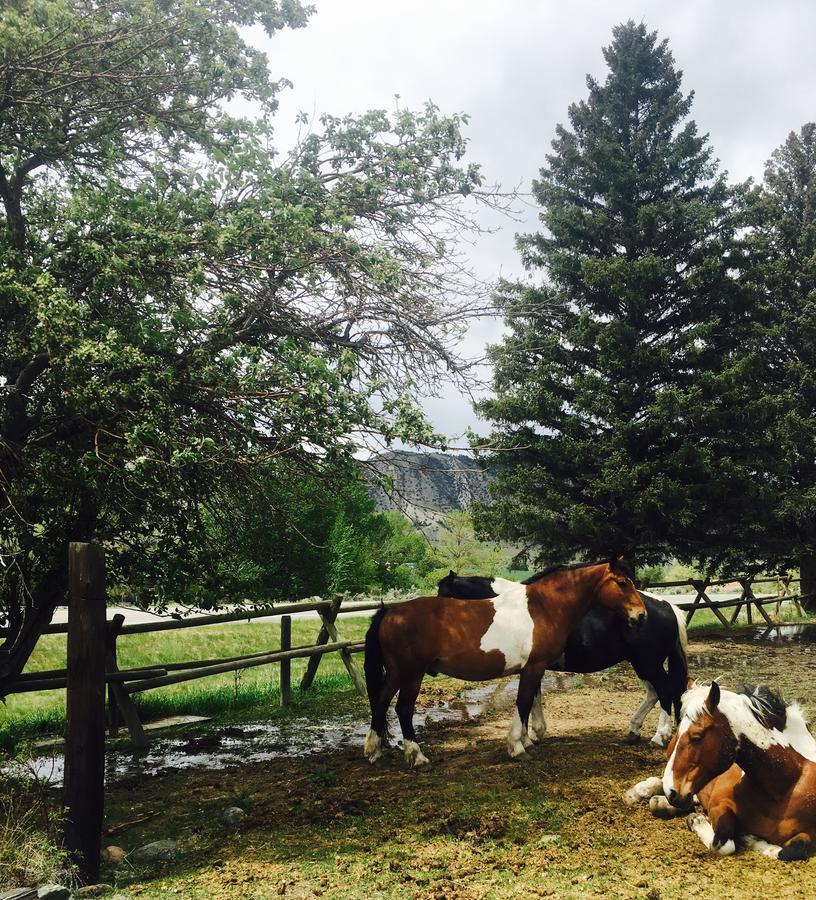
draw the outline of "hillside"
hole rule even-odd
[[[386,492],[379,485],[371,484],[370,490],[379,510],[398,510],[412,520],[416,526],[430,537],[435,536],[446,514],[454,510],[467,510],[474,501],[488,500],[487,486],[491,475],[480,468],[472,458],[460,454],[393,451],[367,461],[367,468],[377,474],[389,477],[393,482],[393,490]]]

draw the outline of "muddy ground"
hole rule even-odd
[[[622,793],[636,781],[662,770],[665,754],[645,743],[630,747],[621,742],[628,718],[643,696],[630,669],[621,665],[606,675],[589,677],[547,697],[549,736],[521,762],[508,759],[503,742],[508,720],[506,691],[486,700],[473,720],[465,707],[459,719],[428,724],[419,736],[433,766],[421,772],[408,771],[396,747],[373,767],[363,760],[359,746],[277,759],[220,772],[202,771],[132,779],[109,790],[107,819],[116,834],[107,840],[129,849],[167,835],[181,841],[176,861],[103,873],[128,897],[242,898],[291,897],[373,898],[636,897],[799,897],[816,895],[816,861],[785,864],[746,852],[728,859],[710,855],[681,819],[669,822],[652,819],[646,807],[629,808],[622,801]],[[759,643],[749,637],[738,640],[710,637],[691,641],[691,671],[700,678],[720,677],[725,686],[738,687],[744,679],[772,684],[816,713],[816,688],[812,680],[816,646],[807,642]],[[426,711],[455,700],[462,686],[452,681],[428,679],[419,700]],[[250,809],[243,826],[236,830],[220,824],[220,812],[236,800]],[[365,719],[364,703],[348,699],[354,718]],[[654,713],[644,729],[655,726]]]

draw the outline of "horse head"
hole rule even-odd
[[[625,616],[631,624],[640,625],[645,622],[646,614],[646,609],[642,599],[634,585],[634,573],[630,565],[621,556],[608,562],[598,586],[597,602],[601,605]]]
[[[457,573],[451,569],[448,575],[439,580],[437,596],[455,596],[455,584],[457,577]]]
[[[706,692],[706,687],[694,687],[684,695],[682,719],[668,750],[670,754],[663,778],[664,793],[673,806],[684,808],[690,807],[695,794],[716,776],[724,772],[734,763],[738,745],[738,740],[727,717],[720,709],[721,692],[716,680]]]

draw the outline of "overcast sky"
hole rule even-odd
[[[281,33],[265,43],[273,75],[289,77],[295,87],[283,94],[277,122],[282,149],[293,142],[295,115],[302,110],[311,115],[357,113],[373,108],[393,108],[396,93],[402,107],[417,108],[430,98],[445,112],[466,112],[472,117],[468,131],[472,161],[481,162],[486,179],[527,191],[549,149],[557,123],[567,121],[567,105],[586,96],[586,73],[603,80],[607,72],[601,49],[611,41],[611,27],[632,17],[668,39],[677,64],[684,72],[684,89],[696,92],[692,115],[702,132],[708,133],[716,154],[733,180],[761,179],[766,159],[791,131],[816,118],[816,54],[816,3],[811,0],[682,0],[623,2],[616,0],[435,0],[312,0],[317,9],[306,29]],[[514,243],[515,233],[537,229],[537,212],[529,207],[521,224],[509,221],[473,249],[473,267],[485,278],[521,274]],[[479,424],[466,399],[448,390],[442,398],[427,398],[422,403],[436,427],[453,436]],[[468,342],[474,356],[500,337],[499,323],[483,323],[472,331]]]

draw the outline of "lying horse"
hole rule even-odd
[[[652,743],[663,748],[668,742],[673,729],[672,720],[679,721],[680,701],[687,686],[686,625],[683,613],[665,600],[640,592],[648,616],[642,629],[630,629],[620,617],[602,608],[591,609],[579,622],[569,636],[562,657],[548,668],[558,671],[587,673],[600,671],[623,661],[629,661],[646,689],[646,699],[630,718],[628,742],[636,742],[647,714],[659,700],[661,712]],[[453,570],[438,583],[438,596],[477,599],[496,596],[518,583],[504,579],[475,576],[459,576]],[[530,735],[534,740],[543,738],[546,728],[541,703],[535,702],[532,710]],[[534,575],[522,584],[533,584],[540,576]],[[667,661],[668,672],[663,667]]]
[[[688,810],[696,796],[704,812],[688,816],[689,828],[699,836],[707,848],[725,856],[734,853],[738,843],[782,861],[803,860],[816,851],[816,743],[797,704],[788,705],[767,688],[745,689],[741,694],[721,689],[715,681],[710,687],[694,687],[683,696],[682,720],[669,748],[670,756],[660,785],[665,797],[653,797],[651,808],[666,817]],[[649,779],[634,788],[642,798],[657,779]]]
[[[631,572],[621,560],[601,563],[554,567],[530,585],[514,584],[512,589],[492,599],[466,600],[424,596],[376,612],[365,638],[365,675],[371,711],[371,727],[364,745],[364,753],[372,763],[380,756],[388,706],[398,691],[396,709],[403,737],[406,762],[415,767],[428,763],[417,742],[412,722],[415,703],[424,675],[441,673],[469,681],[482,681],[520,672],[516,709],[506,742],[511,757],[521,756],[532,743],[527,734],[528,716],[545,670],[557,661],[576,622],[593,606],[603,606],[637,624],[646,619],[645,607],[632,582]]]

